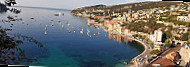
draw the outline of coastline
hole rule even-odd
[[[135,60],[138,58],[144,55],[148,52],[149,54],[148,47],[144,42],[143,42],[137,39],[132,38],[128,36],[127,35],[126,37],[132,40],[133,40],[139,43],[143,46],[144,50],[142,53],[133,58],[130,62],[132,65],[128,66],[131,67],[137,67],[138,66],[139,67],[139,65],[137,61]],[[112,31],[108,31],[104,29],[105,32],[109,32],[114,34],[121,35],[123,37],[125,37],[125,36],[125,35],[120,34]],[[102,27],[102,29],[103,29],[103,28]]]
[[[149,55],[150,50],[147,50],[152,47],[147,46],[150,44],[145,44],[144,42],[139,40],[123,34],[121,34],[118,32],[110,31],[106,30],[104,26],[96,25],[98,26],[104,30],[106,32],[108,32],[114,34],[121,35],[122,37],[126,37],[139,43],[143,46],[144,50],[143,52],[135,57],[130,61],[131,65],[128,66],[130,67],[140,67],[145,64],[138,63],[136,59],[144,56],[145,58],[145,54],[147,57],[147,52]],[[82,17],[86,19],[87,23],[88,23],[89,18],[84,16],[80,16],[78,17]],[[147,63],[147,59],[145,59],[144,63],[148,64]],[[73,15],[72,12],[71,14]],[[77,16],[76,14],[75,16]],[[148,49],[148,47],[149,47],[149,48]],[[140,65],[141,66],[139,66],[139,65]]]
[[[127,37],[129,38],[137,42],[142,43],[140,44],[144,46],[144,51],[140,54],[135,57],[131,60],[132,61],[130,62],[134,64],[129,67],[134,67],[138,66],[138,61],[137,63],[136,59],[144,54],[148,51],[148,46],[143,42],[136,39],[132,39],[133,38]]]

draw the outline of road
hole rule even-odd
[[[145,48],[145,50],[139,55],[132,60],[135,66],[136,67],[142,67],[146,66],[147,63],[148,65],[148,60],[147,62],[148,58],[152,57],[150,55],[150,50],[151,52],[152,48],[148,43],[146,43],[142,40],[137,39],[129,37],[129,38],[138,42],[142,44]],[[138,59],[140,59],[143,58],[143,60],[142,61],[138,61]]]

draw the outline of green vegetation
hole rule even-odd
[[[43,45],[37,41],[31,38],[32,37],[22,36],[17,34],[13,35],[6,32],[6,30],[0,27],[0,50],[1,48],[0,52],[1,52],[0,60],[1,58],[0,63],[5,64],[19,64],[19,62],[24,61],[31,62],[37,60],[35,59],[30,59],[25,56],[25,50],[22,49],[18,46],[24,43],[23,42],[22,40],[23,40],[25,40],[23,39],[30,41],[28,42],[33,42],[37,44],[38,45],[40,46],[38,47],[43,47]],[[17,39],[22,39],[20,38],[24,38],[21,40],[19,40]],[[9,36],[10,35],[12,36]]]
[[[143,36],[139,34],[134,34],[136,35],[132,35],[132,37],[137,37],[142,38]]]
[[[186,45],[189,46],[190,46],[190,42],[187,42]]]
[[[9,8],[5,7],[7,6],[1,3],[0,4],[0,12],[3,12],[7,10]]]
[[[188,33],[184,33],[186,34],[183,34],[181,40],[183,41],[187,41],[188,39],[189,34]]]
[[[120,26],[126,26],[126,28],[131,29],[129,30],[135,31],[147,33],[149,33],[149,34],[154,32],[156,30],[160,28],[165,28],[165,25],[164,24],[156,23],[156,21],[153,21],[151,20],[147,22],[140,21],[138,22],[133,23],[135,22],[131,23],[125,23]]]
[[[166,40],[165,43],[165,47],[166,49],[171,47],[170,41],[168,40]]]
[[[171,5],[175,5],[179,3],[180,2],[164,2],[160,1],[158,2],[144,2],[134,3],[124,4],[111,6],[101,5],[103,4],[93,6],[78,8],[79,9],[75,9],[70,13],[82,12],[86,10],[99,10],[97,9],[105,10],[105,13],[108,13],[108,11],[118,13],[128,12],[129,10],[133,10],[135,12],[138,10],[148,9],[152,8],[165,7],[169,8]]]
[[[17,3],[16,2],[15,0],[14,0],[6,0],[4,1],[7,6],[11,6]]]
[[[166,15],[168,16],[163,16],[161,17],[166,17],[166,19],[160,18],[160,21],[172,22],[176,25],[183,25],[189,27],[190,27],[190,23],[188,22],[181,21],[177,21],[177,15]]]
[[[155,54],[159,52],[159,50],[157,49],[155,50],[153,50],[149,53],[151,54]]]

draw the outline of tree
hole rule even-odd
[[[159,50],[157,49],[155,50],[153,50],[149,53],[151,54],[155,54],[159,52]]]
[[[14,0],[5,0],[4,3],[5,1],[5,5],[10,6],[14,5],[15,3],[16,5],[16,1]]]
[[[170,45],[169,40],[166,40],[165,42],[165,46],[166,48],[170,48],[171,47],[171,43]]]
[[[183,34],[183,35],[181,39],[183,41],[187,41],[188,39],[188,35],[190,34],[187,33]]]

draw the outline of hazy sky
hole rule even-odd
[[[26,6],[39,7],[43,7],[58,8],[67,9],[71,9],[87,6],[101,4],[109,5],[113,5],[122,4],[136,2],[151,1],[161,1],[159,0],[16,0],[18,4],[15,5],[18,6]],[[2,2],[5,0],[0,0],[0,2]]]

